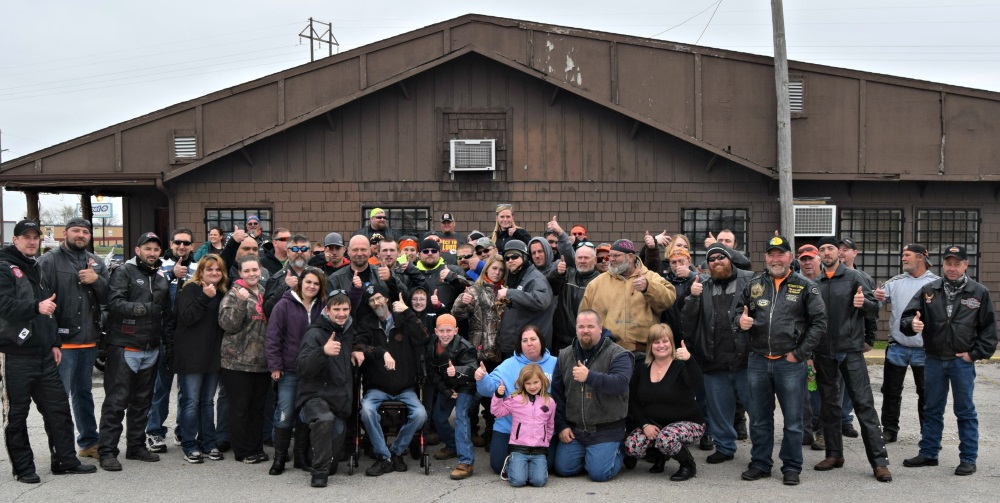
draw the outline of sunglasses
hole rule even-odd
[[[277,241],[286,242],[291,238],[287,237],[281,237],[279,238],[273,238],[274,241]]]
[[[385,220],[386,218],[386,216],[382,215],[380,216],[378,216],[370,217],[374,219]]]
[[[474,253],[470,253],[470,254],[458,256],[458,259],[463,260],[467,260],[471,258],[475,255]]]
[[[708,263],[719,262],[720,262],[726,259],[727,258],[723,255],[712,255],[714,256],[708,258],[707,261]]]
[[[295,253],[305,252],[310,250],[310,247],[306,246],[289,246],[287,249],[292,252]]]
[[[489,251],[488,249],[484,249],[482,250],[478,250],[474,253],[477,253],[475,254],[481,256],[489,253]]]
[[[421,253],[426,254],[435,254],[439,253],[439,250],[433,249],[425,249],[421,250]]]
[[[581,242],[577,244],[577,248],[584,247],[596,248],[596,247],[593,242],[586,241],[585,242]]]
[[[610,258],[610,257],[606,255],[607,256],[601,257],[597,257],[596,260],[598,262],[608,262]]]
[[[261,225],[259,223],[255,221],[251,221],[246,224],[248,226],[257,226]]]
[[[319,255],[324,254],[324,250],[314,250],[313,253],[314,256],[318,256]]]
[[[173,244],[180,246],[190,246],[192,243],[192,241],[177,240],[173,240]]]
[[[504,260],[509,262],[510,261],[521,258],[521,256],[516,254],[514,254],[510,255],[504,256]]]
[[[331,297],[335,296],[340,294],[347,295],[347,291],[342,289],[335,289],[329,293],[328,298]]]
[[[575,232],[571,234],[574,236],[582,237],[586,236],[586,234],[581,232]]]

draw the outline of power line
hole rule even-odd
[[[701,33],[695,43],[697,45],[707,30],[709,26],[714,18],[720,7],[723,0],[719,0],[719,1],[716,5],[716,7]]]
[[[719,0],[715,2],[696,14],[686,19],[680,23],[664,30],[647,38],[655,38],[659,36],[680,26],[681,26],[702,14],[710,9],[714,6],[722,2]]]

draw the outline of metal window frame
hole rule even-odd
[[[855,260],[855,266],[867,273],[879,284],[899,274],[901,270],[901,256],[904,240],[905,217],[903,208],[841,208],[838,217],[838,238],[851,238],[858,247],[858,254]]]
[[[938,274],[943,276],[942,266],[944,250],[953,245],[960,245],[965,247],[968,254],[969,264],[966,274],[971,278],[978,281],[979,265],[979,247],[982,231],[982,210],[978,208],[917,208],[915,212],[914,225],[915,242],[927,247],[930,258]],[[956,229],[958,222],[963,222],[967,225],[964,230]],[[947,229],[948,224],[951,224],[952,229]]]
[[[362,228],[369,226],[369,212],[375,208],[382,208],[386,213],[388,227],[397,231],[402,236],[410,235],[420,238],[429,232],[433,231],[433,214],[429,206],[388,206],[371,204],[362,206],[360,224]],[[403,225],[395,225],[401,222]]]
[[[232,232],[237,223],[245,230],[245,223],[249,215],[256,215],[260,218],[262,232],[269,235],[273,228],[274,215],[272,207],[213,207],[205,209],[204,218],[206,238],[210,228],[217,225],[222,229],[224,234]]]
[[[681,208],[681,233],[691,241],[692,264],[696,266],[705,260],[704,240],[710,231],[714,233],[724,229],[730,229],[736,237],[739,251],[745,255],[747,254],[747,243],[749,238],[750,212],[749,208]]]

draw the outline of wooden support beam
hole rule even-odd
[[[410,97],[405,81],[401,81],[397,84],[405,100],[409,101]]]
[[[82,193],[80,197],[81,217],[90,222],[93,223],[93,211],[91,203],[91,197],[89,193]],[[93,253],[94,247],[93,238],[88,245],[88,250]]]
[[[706,174],[711,173],[718,159],[718,155],[714,154],[713,155],[710,160],[707,164],[705,170]]]
[[[327,111],[329,112],[324,113],[324,117],[326,120],[328,128],[331,132],[335,132],[337,129],[335,120],[334,120],[332,111]]]
[[[561,92],[561,88],[555,86],[549,100],[549,107],[554,106]]]
[[[240,152],[244,159],[247,163],[249,167],[254,168],[254,161],[252,156],[245,146],[240,148]]]
[[[629,138],[630,140],[634,140],[641,126],[641,122],[638,121],[638,120],[634,121],[634,122],[629,134]]]
[[[25,191],[25,195],[27,204],[27,218],[41,224],[39,218],[40,214],[39,207],[39,193],[36,191]]]

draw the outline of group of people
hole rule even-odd
[[[249,464],[271,461],[270,475],[282,475],[288,463],[311,472],[311,486],[323,488],[361,439],[374,460],[366,476],[406,471],[411,444],[443,445],[433,454],[437,460],[456,459],[452,480],[474,475],[475,447],[486,447],[490,469],[516,486],[545,486],[549,472],[606,481],[644,458],[657,473],[673,458],[679,466],[670,479],[684,482],[698,473],[691,445],[714,451],[705,461],[714,465],[733,460],[748,415],[751,461],[741,478],[750,481],[772,476],[775,398],[783,415],[780,467],[785,485],[799,484],[805,444],[826,450],[817,471],[844,467],[843,413],[854,410],[875,479],[890,482],[886,444],[896,442],[905,369],[913,369],[922,429],[919,454],[902,464],[913,467],[937,465],[949,388],[953,396],[961,441],[957,476],[975,473],[978,444],[973,361],[991,357],[998,342],[994,309],[988,290],[965,274],[969,258],[961,245],[945,250],[942,279],[931,273],[927,249],[913,243],[902,251],[903,273],[878,286],[853,264],[858,244],[829,236],[794,250],[777,234],[765,244],[764,270],[756,275],[728,229],[708,235],[704,264],[693,264],[691,242],[683,235],[658,234],[594,245],[581,224],[566,232],[554,216],[538,238],[516,225],[512,205],[501,204],[492,233],[456,234],[453,214],[442,214],[440,232],[408,237],[390,228],[383,208],[371,209],[368,223],[347,239],[333,231],[317,242],[281,227],[266,235],[256,215],[226,238],[217,227],[196,252],[191,229],[176,228],[166,242],[152,232],[140,235],[131,260],[111,271],[89,251],[92,224],[78,217],[67,223],[62,246],[36,259],[41,229],[29,219],[16,223],[12,245],[0,250],[0,339],[6,443],[15,477],[22,482],[39,483],[27,437],[27,409],[34,400],[47,426],[54,474],[95,472],[78,458],[94,457],[105,471],[121,471],[119,443],[124,429],[126,460],[157,462],[171,435],[190,464],[221,460],[230,449],[235,460]],[[892,305],[880,422],[863,356],[874,344],[877,315],[884,303]],[[97,422],[90,374],[100,349],[105,356],[104,401]],[[390,401],[405,406],[404,418],[387,445],[379,407]],[[177,425],[172,435],[165,425],[174,375],[178,384]],[[273,461],[263,449],[273,444]]]

